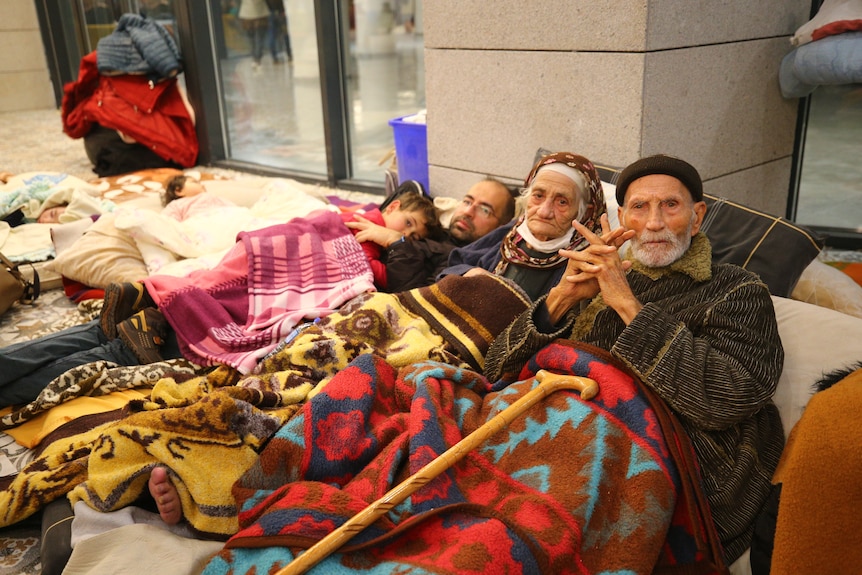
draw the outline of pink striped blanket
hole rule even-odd
[[[148,290],[177,334],[181,349],[185,357],[202,365],[227,364],[246,374],[297,325],[305,319],[314,319],[327,315],[355,296],[374,289],[370,267],[360,246],[337,213],[321,210],[282,224],[239,234],[237,243],[214,270],[202,270],[185,277],[151,276],[145,280]]]

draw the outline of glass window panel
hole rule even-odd
[[[859,167],[862,136],[862,85],[845,85],[841,86],[820,86],[810,95],[810,104],[801,170],[797,205],[796,222],[807,225],[862,231],[862,181]]]
[[[221,119],[226,159],[303,174],[324,180],[334,172],[358,181],[382,185],[386,166],[380,164],[393,148],[391,119],[413,114],[425,108],[424,81],[424,45],[422,31],[421,0],[341,0],[344,37],[338,47],[334,38],[323,50],[339,50],[345,58],[342,88],[328,76],[325,83],[333,92],[322,94],[315,0],[283,0],[285,19],[270,13],[271,0],[210,0],[219,20],[213,25],[217,86],[202,89],[215,91],[218,110],[198,110],[200,115],[213,114]],[[84,53],[95,48],[100,38],[111,33],[120,15],[127,12],[143,12],[172,30],[179,45],[175,7],[176,0],[70,0],[67,6],[75,6],[75,12],[83,16],[85,30],[80,35]],[[327,166],[327,143],[342,142],[349,147],[348,166]],[[324,102],[330,112],[344,110],[343,122],[333,118],[329,128],[340,133],[325,134]],[[204,5],[189,1],[187,6],[193,20],[203,16]],[[257,8],[260,20],[248,17]],[[200,59],[195,65],[210,65]]]
[[[276,168],[326,175],[326,160],[314,6],[313,0],[290,0],[285,3],[285,18],[281,20],[270,12],[264,0],[242,0],[242,2],[223,2],[221,15],[224,52],[218,62],[222,84],[223,101],[228,139],[228,158]]]
[[[113,32],[116,23],[122,13],[121,7],[114,2],[109,2],[105,0],[81,0],[86,29],[86,37],[88,45],[85,48],[85,52],[90,52],[96,49],[99,39],[109,35]]]
[[[421,0],[366,0],[350,3],[350,14],[348,80],[352,168],[354,179],[382,182],[385,166],[379,165],[394,144],[389,120],[416,113],[425,108],[424,71],[424,44],[421,26]]]
[[[179,42],[175,29],[175,17],[173,0],[77,0],[80,5],[85,23],[88,44],[85,51],[89,52],[97,48],[98,40],[111,34],[114,30],[117,22],[124,13],[142,14],[158,22],[167,28],[172,34],[175,41]]]

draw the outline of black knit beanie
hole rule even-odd
[[[649,175],[658,174],[669,175],[681,181],[687,189],[695,202],[702,201],[703,195],[702,180],[697,170],[690,164],[676,157],[660,154],[639,159],[628,166],[620,173],[616,183],[616,196],[618,205],[623,206],[626,192],[631,183],[638,178]]]

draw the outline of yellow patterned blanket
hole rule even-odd
[[[452,276],[432,286],[398,294],[368,293],[349,302],[341,310],[302,330],[295,338],[260,362],[255,372],[245,377],[229,367],[220,367],[207,374],[180,382],[167,376],[155,384],[150,400],[131,405],[131,413],[122,419],[55,442],[45,448],[40,457],[23,469],[0,495],[0,527],[23,520],[54,499],[67,495],[73,503],[82,500],[97,510],[110,511],[135,503],[146,491],[146,482],[153,466],[165,465],[180,494],[186,519],[199,531],[224,537],[237,532],[237,513],[230,487],[256,461],[263,445],[300,407],[304,401],[321,390],[329,380],[360,355],[370,353],[383,358],[396,369],[431,359],[458,367],[481,370],[485,351],[499,332],[529,304],[525,296],[508,281],[489,275],[467,278]]]

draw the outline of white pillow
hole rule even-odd
[[[829,36],[862,29],[862,0],[824,0],[817,13],[813,18],[798,28],[790,39],[791,45],[798,46]]]
[[[862,319],[827,308],[787,298],[772,296],[780,335],[785,353],[784,367],[773,399],[780,410],[786,436],[798,420],[813,391],[813,385],[829,372],[849,367],[862,360]]]
[[[850,315],[862,318],[862,287],[854,281],[852,277],[836,268],[815,258],[803,272],[791,294],[792,299],[798,300],[832,309]]]
[[[201,182],[206,191],[216,196],[230,201],[239,206],[246,207],[250,207],[262,197],[266,191],[267,179],[262,177],[251,177],[244,179],[222,180],[213,180]]]

